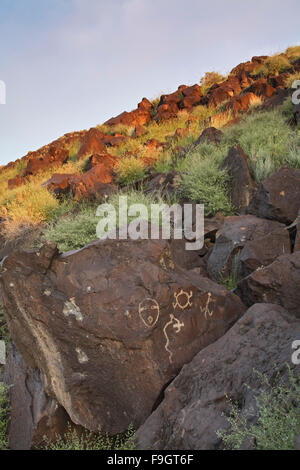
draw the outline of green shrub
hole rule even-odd
[[[0,450],[7,450],[8,448],[8,439],[7,434],[9,419],[9,406],[8,391],[6,386],[1,382],[0,383]]]
[[[182,195],[189,200],[197,203],[201,203],[205,205],[205,215],[212,216],[220,211],[224,214],[232,214],[234,210],[228,198],[228,186],[229,180],[228,173],[224,170],[220,169],[220,163],[224,157],[222,150],[225,151],[225,146],[220,152],[214,145],[206,143],[196,147],[196,149],[189,153],[180,166],[182,173],[182,178],[180,187]]]
[[[214,85],[219,83],[225,80],[226,78],[218,72],[213,71],[211,72],[206,72],[204,76],[200,79],[201,89],[204,96],[210,88]]]
[[[296,61],[296,60],[300,58],[300,46],[292,46],[294,47],[290,47],[286,50],[286,54],[289,59],[292,63]]]
[[[112,450],[116,451],[135,450],[135,432],[132,426],[130,426],[127,432],[121,436],[117,436],[113,438],[108,436],[108,434],[103,435],[99,434],[97,435],[93,433],[86,431],[80,436],[69,425],[69,427],[64,437],[58,436],[56,442],[52,443],[46,438],[44,438],[45,444],[45,450],[102,450]]]
[[[225,130],[225,135],[222,144],[227,146],[240,145],[249,157],[253,173],[257,181],[260,182],[268,177],[284,165],[295,168],[300,168],[300,140],[299,132],[293,131],[287,123],[286,115],[284,113],[287,109],[286,104],[285,106],[272,111],[254,113],[247,116],[237,124]]]
[[[120,162],[116,170],[117,175],[119,183],[124,186],[129,185],[137,181],[142,180],[145,175],[145,169],[142,160],[132,156],[130,157],[124,157]]]
[[[254,70],[253,75],[258,76],[263,76],[274,75],[285,72],[287,70],[291,67],[291,64],[289,60],[286,56],[282,55],[273,55],[275,56],[268,57],[263,64],[260,65]]]
[[[10,336],[8,328],[6,322],[4,318],[3,312],[3,308],[0,304],[0,340],[4,341],[7,344],[10,340]]]
[[[300,433],[300,377],[294,375],[288,364],[287,366],[288,370],[289,384],[285,384],[278,374],[274,384],[272,385],[267,377],[255,371],[260,380],[260,385],[259,389],[252,390],[256,402],[257,412],[252,408],[247,409],[245,414],[241,414],[239,408],[236,404],[229,400],[231,404],[231,414],[227,417],[230,427],[228,430],[219,430],[217,433],[218,437],[223,441],[225,448],[239,450],[245,441],[249,442],[258,450],[294,450],[295,437]],[[253,419],[257,416],[257,421],[253,424]]]
[[[96,227],[99,220],[96,216],[96,205],[91,205],[83,204],[79,207],[78,212],[66,216],[59,219],[56,223],[54,222],[49,223],[45,229],[42,237],[43,241],[49,240],[57,243],[59,249],[63,252],[80,249],[89,243],[97,239],[96,231]]]

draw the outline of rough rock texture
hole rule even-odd
[[[239,277],[242,278],[246,277],[254,271],[270,264],[282,255],[291,253],[291,245],[289,231],[285,228],[279,228],[264,236],[246,242],[244,247],[239,254]]]
[[[27,450],[45,445],[44,436],[51,440],[55,439],[56,435],[63,435],[65,432],[70,421],[66,412],[56,401],[46,395],[42,383],[39,370],[27,366],[21,355],[12,343],[8,346],[8,355],[4,373],[4,383],[9,387],[10,393],[10,403],[11,411],[9,429],[9,446],[11,450]]]
[[[283,255],[278,258],[270,265],[256,271],[239,283],[236,292],[248,306],[252,305],[257,302],[261,302],[272,303],[284,306],[290,312],[300,319],[300,252],[298,251],[289,255]]]
[[[196,146],[207,141],[211,143],[218,144],[221,142],[223,136],[223,132],[213,127],[207,127],[202,133],[198,139],[194,142],[194,146]]]
[[[282,168],[261,184],[259,190],[254,196],[250,203],[248,210],[249,213],[257,215],[259,217],[263,217],[284,223],[289,224],[293,222],[297,216],[300,206],[300,170],[286,168]]]
[[[207,279],[190,275],[175,265],[169,242],[160,240],[124,241],[107,240],[96,242],[79,251],[57,256],[56,246],[48,243],[38,252],[16,252],[5,259],[2,265],[1,286],[6,317],[12,337],[27,363],[41,371],[46,393],[57,400],[74,422],[95,431],[100,426],[105,431],[114,434],[125,431],[131,422],[136,428],[148,417],[160,396],[161,391],[175,376],[183,365],[191,360],[197,352],[223,335],[244,312],[245,308],[240,299],[231,292]]]
[[[279,229],[283,229],[283,225],[277,222],[259,218],[250,215],[234,216],[226,217],[224,224],[218,232],[216,236],[216,242],[208,261],[208,273],[212,279],[219,281],[222,276],[225,277],[230,274],[236,257],[244,247],[248,241],[257,240]],[[277,248],[275,245],[275,252],[279,257],[282,253],[282,248],[280,244]],[[266,254],[266,260],[268,260],[270,255]],[[287,241],[289,239],[287,232]],[[261,264],[264,262],[262,258]]]
[[[224,168],[227,169],[230,179],[230,197],[232,202],[239,212],[243,212],[249,204],[250,200],[255,188],[255,183],[250,171],[248,163],[248,158],[241,147],[232,147],[229,152],[224,162]]]
[[[252,392],[246,386],[256,389],[261,387],[257,375],[253,372],[254,368],[272,380],[276,373],[276,364],[285,377],[287,372],[285,363],[289,363],[296,373],[300,373],[300,366],[291,365],[291,345],[300,335],[300,322],[290,315],[280,305],[256,304],[220,339],[200,352],[191,363],[185,366],[177,377],[165,391],[165,397],[160,405],[137,432],[138,449],[165,450],[212,450],[222,448],[222,444],[216,434],[217,430],[228,428],[228,422],[222,414],[231,411],[227,396],[240,405],[241,412],[247,410],[254,402]],[[251,443],[244,443],[244,448],[251,448]]]

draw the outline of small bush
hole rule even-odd
[[[145,169],[142,160],[132,156],[128,157],[124,157],[120,162],[116,170],[118,180],[121,185],[129,185],[137,181],[142,180],[145,175]]]
[[[274,75],[285,72],[287,70],[291,67],[291,64],[289,60],[286,56],[282,55],[273,55],[275,56],[268,57],[263,64],[260,65],[254,70],[253,75],[258,76],[263,76]]]
[[[285,84],[287,88],[292,88],[293,84],[295,81],[300,80],[300,72],[296,72],[296,73],[289,75],[287,79],[286,80]]]
[[[288,58],[292,63],[298,59],[300,58],[300,46],[292,46],[294,47],[290,47],[286,50],[286,54]]]
[[[4,316],[3,312],[3,308],[0,304],[0,340],[4,341],[7,345],[10,340],[10,336],[9,332]]]
[[[61,218],[56,222],[49,223],[44,232],[42,238],[43,242],[47,240],[57,243],[59,249],[63,252],[80,249],[97,239],[96,231],[96,227],[99,220],[96,216],[96,205],[89,206],[86,204],[82,204],[76,213]]]
[[[220,162],[223,158],[221,152],[216,149],[216,147],[210,144],[202,144],[188,155],[182,165],[182,169],[183,173],[180,187],[183,196],[192,201],[197,203],[201,203],[205,205],[205,215],[212,216],[219,212],[221,212],[227,215],[232,214],[234,210],[228,198],[228,188],[229,178],[226,171],[220,169]]]
[[[289,383],[285,384],[278,374],[275,383],[272,385],[266,376],[256,371],[260,381],[260,385],[259,389],[252,390],[255,399],[257,411],[250,407],[242,416],[237,405],[231,401],[231,414],[227,418],[230,425],[230,430],[219,430],[216,435],[223,440],[225,448],[239,450],[245,441],[250,442],[256,450],[294,450],[295,437],[300,433],[300,380],[299,376],[295,376],[287,364],[288,371]],[[257,418],[254,424],[251,423],[256,416]]]
[[[210,88],[214,85],[219,83],[225,80],[225,77],[219,73],[214,71],[210,71],[212,72],[206,72],[204,76],[200,80],[201,87],[203,95],[205,95]]]
[[[295,168],[300,168],[300,138],[299,133],[293,131],[287,123],[286,115],[283,114],[287,110],[286,105],[273,111],[256,113],[247,116],[237,124],[226,129],[224,138],[222,144],[227,146],[240,145],[249,157],[253,173],[257,181],[260,182],[268,177],[284,165]]]
[[[8,448],[8,438],[7,434],[9,419],[9,410],[10,412],[9,406],[8,391],[6,386],[1,382],[0,383],[0,450],[7,450]]]
[[[93,433],[86,431],[80,436],[78,433],[69,426],[69,427],[64,437],[58,436],[56,442],[52,443],[46,438],[44,438],[45,444],[45,450],[55,450],[53,451],[62,450],[104,450],[125,451],[135,450],[135,431],[131,425],[127,431],[123,436],[109,437],[108,434],[102,435]]]

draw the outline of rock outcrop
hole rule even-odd
[[[288,168],[282,168],[261,184],[259,189],[251,201],[248,210],[248,212],[257,216],[274,220],[287,224],[291,224],[297,216],[300,208],[300,200],[299,196],[300,192],[300,170]]]
[[[175,376],[183,365],[191,360],[196,353],[223,335],[244,312],[245,308],[240,299],[232,293],[208,279],[191,274],[175,265],[170,243],[162,240],[122,241],[109,240],[96,242],[79,251],[58,256],[55,245],[47,244],[38,252],[16,252],[5,259],[2,265],[1,286],[6,318],[13,340],[29,366],[40,370],[46,393],[60,404],[67,412],[73,422],[92,430],[101,429],[113,434],[125,431],[129,425],[140,426],[158,403],[162,390]]]
[[[257,270],[239,283],[236,292],[243,300],[245,304],[249,306],[259,302],[273,303],[283,306],[291,313],[300,319],[300,252],[298,251],[292,254],[283,255],[278,258],[270,265]]]
[[[56,439],[57,435],[64,435],[68,427],[72,425],[65,410],[57,403],[55,399],[48,397],[45,393],[39,370],[29,367],[24,361],[21,355],[17,350],[15,346],[11,343],[8,349],[8,355],[4,373],[4,382],[8,388],[10,396],[11,411],[9,427],[9,446],[11,450],[29,450],[33,448],[38,448],[45,447],[46,443],[46,439],[52,441]]]
[[[240,260],[243,260],[244,265],[242,269],[254,269],[265,264],[268,264],[282,254],[290,251],[290,246],[289,235],[283,224],[277,222],[248,215],[226,217],[224,224],[218,232],[216,236],[216,241],[211,254],[208,260],[208,272],[211,278],[217,281],[217,282],[231,274],[234,268],[239,272],[240,266]],[[265,253],[261,253],[260,248],[260,240],[265,247],[269,243],[268,249]]]
[[[277,305],[263,304],[256,304],[220,339],[203,350],[187,365],[165,391],[164,400],[138,431],[137,442],[139,449],[163,450],[209,450],[222,449],[222,443],[216,432],[221,429],[228,429],[229,425],[225,417],[230,411],[230,404],[228,398],[239,405],[239,410],[242,414],[255,403],[252,391],[248,387],[255,389],[262,387],[254,369],[263,374],[272,381],[276,374],[276,366],[283,377],[287,376],[286,363],[291,364],[291,345],[300,335],[300,321],[291,315],[283,308]],[[253,449],[253,442],[245,442],[242,448]],[[300,366],[290,366],[296,373],[300,373]]]

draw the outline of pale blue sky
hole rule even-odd
[[[153,98],[162,93],[174,91],[180,84],[196,84],[204,73],[212,69],[227,73],[235,65],[256,55],[276,52],[294,44],[300,44],[299,32],[300,0],[243,0],[184,0],[62,0],[0,0],[0,79],[5,81],[7,88],[7,105],[0,105],[0,164],[16,159],[68,132],[92,127],[125,110],[132,110],[143,96]]]

